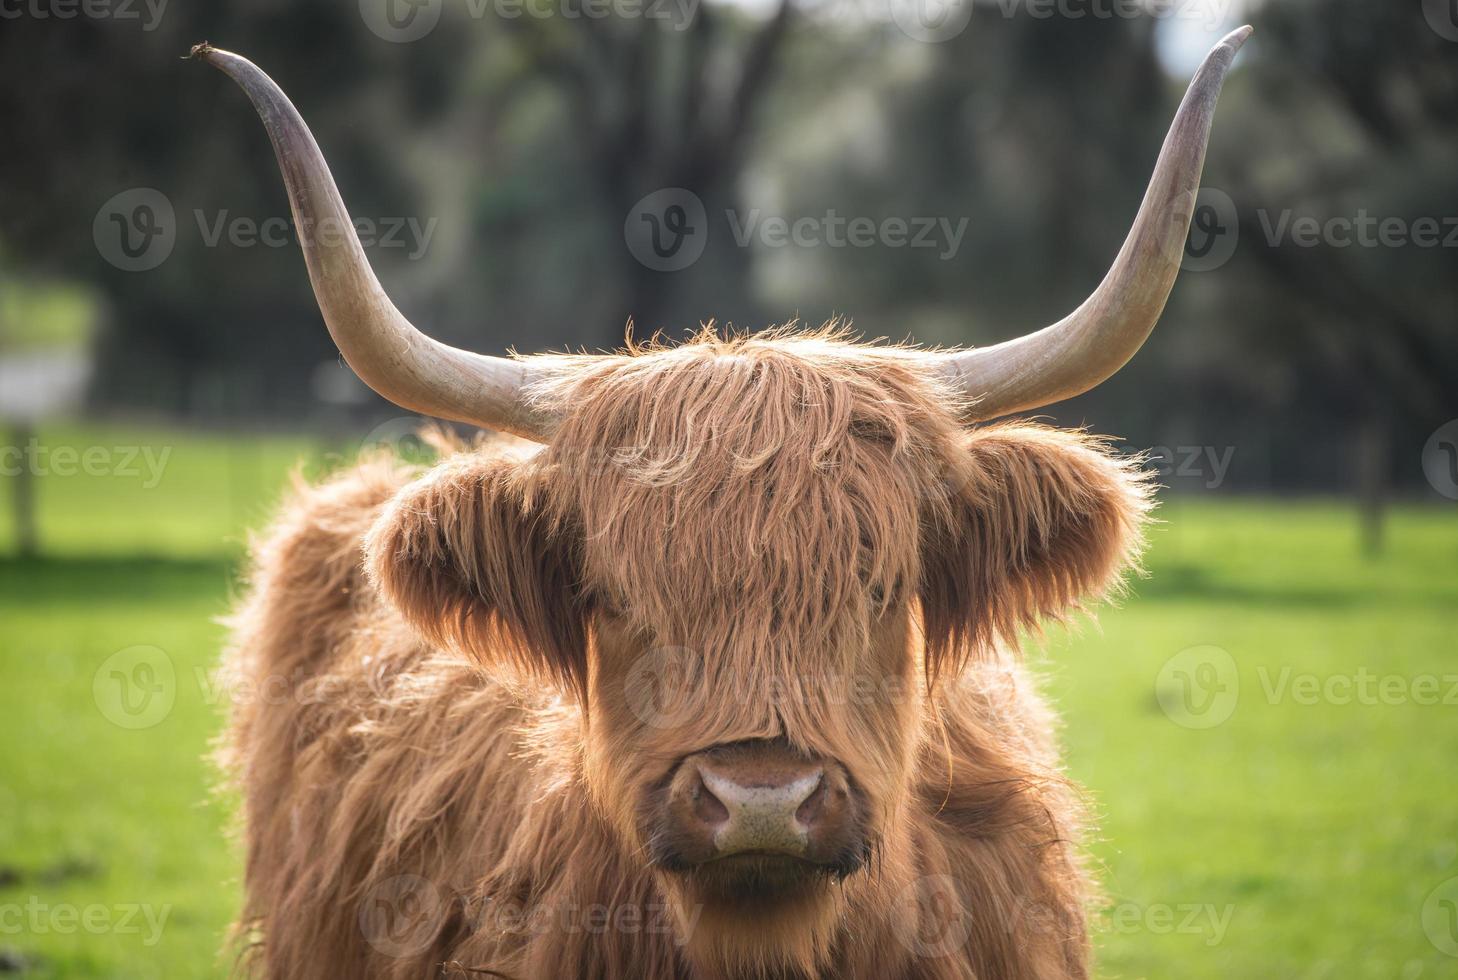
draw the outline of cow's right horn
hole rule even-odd
[[[1075,396],[1096,386],[1119,370],[1142,346],[1160,317],[1178,273],[1197,194],[1215,108],[1227,71],[1253,29],[1243,26],[1217,44],[1195,74],[1168,135],[1134,225],[1108,274],[1087,301],[1062,321],[1038,331],[990,347],[936,354],[933,360],[947,382],[970,399],[969,421],[983,420],[1040,407]]]
[[[247,58],[203,44],[197,45],[190,54],[222,70],[246,92],[261,117],[276,152],[316,298],[333,339],[351,368],[376,392],[405,409],[436,417],[505,431],[539,442],[549,439],[558,419],[535,409],[523,393],[532,378],[527,364],[517,360],[476,354],[447,346],[422,334],[394,306],[375,277],[326,162],[306,124],[282,90]]]

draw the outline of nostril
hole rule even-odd
[[[728,808],[708,787],[700,774],[696,776],[690,794],[693,806],[693,816],[703,823],[716,826],[727,821],[730,815]]]
[[[815,824],[825,810],[827,796],[830,791],[822,774],[817,773],[817,780],[814,788],[799,806],[795,813],[795,819],[801,824],[808,827]]]

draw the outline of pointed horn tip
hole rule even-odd
[[[1255,30],[1252,25],[1245,25],[1232,32],[1222,39],[1218,47],[1228,48],[1233,54],[1239,51]]]

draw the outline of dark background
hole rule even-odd
[[[1423,445],[1458,412],[1458,12],[1449,0],[1182,0],[1137,13],[1126,0],[999,0],[951,10],[935,40],[917,40],[916,6],[878,0],[746,5],[650,0],[587,17],[579,0],[523,8],[523,0],[253,0],[243,3],[93,1],[106,16],[61,16],[62,4],[6,1],[0,44],[0,357],[70,348],[92,365],[84,411],[233,428],[359,428],[396,413],[354,384],[332,351],[291,237],[260,245],[232,229],[289,215],[269,145],[245,98],[220,74],[179,57],[202,38],[247,55],[280,81],[314,128],[355,217],[405,227],[370,255],[403,310],[435,337],[483,351],[614,348],[626,333],[680,335],[706,319],[750,330],[797,317],[811,325],[842,315],[866,336],[968,345],[995,342],[1059,319],[1095,287],[1125,235],[1189,71],[1221,33],[1248,19],[1258,30],[1230,80],[1217,119],[1204,186],[1224,193],[1204,201],[1193,247],[1216,257],[1185,272],[1155,337],[1114,383],[1049,411],[1062,424],[1088,423],[1137,447],[1230,457],[1218,480],[1227,490],[1356,496],[1375,510],[1392,493],[1438,500],[1422,471]],[[815,217],[967,220],[959,248],[737,244],[731,220]],[[636,259],[623,234],[643,196],[667,187],[690,190],[707,209],[707,248],[687,269],[657,272]],[[125,226],[139,247],[170,226],[175,238],[156,267],[126,272],[110,260]],[[1164,467],[1172,490],[1199,493],[1218,479],[1211,466]],[[397,22],[436,26],[411,42],[387,28],[385,3],[397,4]],[[139,187],[161,191],[172,214],[138,213]],[[1314,221],[1348,223],[1306,238]]]

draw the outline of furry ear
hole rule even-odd
[[[1015,644],[1019,629],[1036,628],[1041,618],[1058,619],[1119,589],[1125,571],[1137,570],[1145,523],[1152,508],[1150,474],[1140,469],[1137,459],[1116,456],[1105,441],[1076,432],[1015,422],[967,431],[961,459],[954,460],[955,481],[947,512],[924,524],[921,598],[930,676],[1002,641]]]
[[[586,676],[586,618],[577,587],[578,534],[571,524],[549,510],[532,462],[497,453],[471,452],[445,461],[399,492],[376,521],[365,542],[366,563],[372,578],[412,625],[433,643],[461,650],[486,664],[506,663],[580,692]]]

